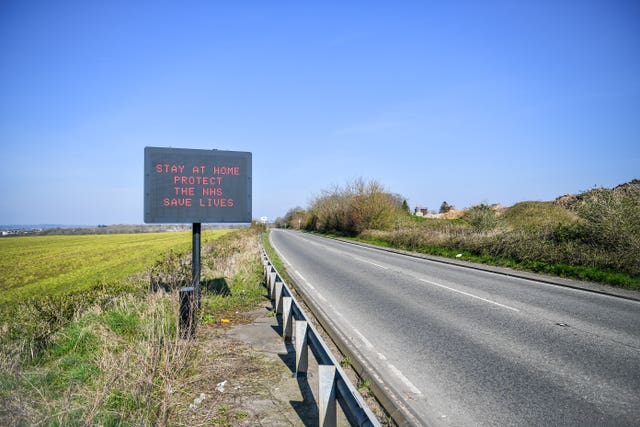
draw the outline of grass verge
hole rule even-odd
[[[262,235],[262,245],[274,266],[285,282],[291,286],[295,287],[294,282],[288,274],[284,265],[284,264],[271,244],[269,239],[269,235],[270,231],[268,230]]]
[[[199,328],[195,340],[181,340],[177,332],[178,304],[176,292],[149,292],[149,274],[139,274],[117,283],[83,290],[65,298],[61,305],[57,295],[44,297],[39,301],[33,300],[31,316],[3,317],[0,358],[0,425],[161,425],[206,424],[228,403],[210,396],[220,378],[242,375],[234,363],[240,358],[244,366],[253,367],[249,374],[262,375],[261,364],[248,352],[229,342],[221,346],[211,344],[221,328],[220,319],[242,320],[242,311],[254,308],[262,300],[261,269],[257,247],[258,231],[244,228],[203,245],[203,284],[225,284],[224,293],[217,287],[207,287],[203,294],[202,320],[211,319]],[[8,331],[36,331],[44,327],[40,348],[30,345],[35,337]],[[228,419],[242,419],[246,414],[234,411]],[[11,304],[21,305],[22,301],[17,300]]]
[[[435,245],[420,246],[416,247],[403,245],[395,245],[387,241],[377,238],[373,238],[333,236],[349,240],[361,242],[383,247],[392,247],[397,249],[462,260],[483,264],[497,266],[579,280],[599,283],[631,290],[640,290],[640,277],[635,277],[624,273],[606,270],[593,267],[571,265],[559,263],[550,263],[543,261],[526,259],[522,260],[483,254],[478,254],[468,250],[458,249]]]

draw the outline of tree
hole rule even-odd
[[[402,207],[401,207],[403,211],[410,212],[410,208],[406,200],[403,200]]]
[[[441,214],[447,213],[448,212],[453,209],[453,206],[449,205],[446,201],[443,201],[440,207],[439,212]]]

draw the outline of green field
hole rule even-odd
[[[186,252],[191,246],[191,232],[165,232],[130,234],[59,236],[33,236],[6,238],[0,239],[0,304],[27,297],[54,295],[85,290],[101,283],[110,283],[124,279],[148,268],[169,250]],[[227,232],[227,230],[203,231],[202,239],[204,243]]]

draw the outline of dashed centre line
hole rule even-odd
[[[431,285],[473,298],[516,312],[520,312],[519,309],[476,295],[447,286],[419,277],[414,277],[414,278]],[[382,265],[361,257],[352,255],[351,257],[356,260],[362,262],[372,265],[385,270],[393,270],[393,268]],[[326,250],[338,253],[343,253],[344,255],[348,255],[348,253],[338,249],[328,247],[316,242],[309,242],[315,245],[322,247]]]
[[[506,309],[511,310],[515,312],[519,312],[520,310],[516,308],[496,302],[497,301],[490,300],[473,294],[456,289],[422,278],[417,279],[423,282],[435,286],[473,298],[492,304],[499,306]]]
[[[363,258],[358,257],[354,257],[354,259],[374,266],[388,271],[389,267],[384,266],[368,260]]]
[[[327,251],[336,253],[341,256],[346,256],[354,260],[368,264],[384,270],[388,270],[409,276],[414,280],[418,280],[425,283],[481,301],[515,312],[520,312],[519,309],[467,292],[432,281],[412,274],[408,274],[391,266],[382,265],[360,256],[355,256],[339,249],[328,247],[317,242],[309,241],[309,243],[315,246],[320,247]],[[396,366],[389,362],[386,356],[375,349],[373,344],[355,327],[350,328],[358,338],[364,345],[368,351],[372,352],[407,389],[411,393],[420,396],[423,394]],[[314,293],[323,302],[328,303],[327,299],[321,295],[319,291],[297,270],[293,269],[295,273]],[[344,315],[340,312],[330,303],[329,308],[339,317],[346,319]],[[284,261],[288,264],[291,265],[288,261]]]

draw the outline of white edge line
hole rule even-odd
[[[352,328],[353,330],[363,342],[368,349],[373,349],[373,346],[371,342],[367,340],[367,338],[355,328]]]
[[[388,368],[392,371],[394,375],[398,377],[410,390],[410,391],[415,394],[420,395],[423,393],[404,376],[400,370],[396,368],[393,364],[389,363],[387,363]]]
[[[506,305],[484,298],[478,296],[473,294],[458,290],[438,283],[434,282],[421,278],[419,278],[420,281],[436,286],[458,293],[467,296],[492,304],[499,306],[503,308],[517,312],[521,311],[516,308]]]
[[[306,279],[298,270],[294,269],[294,273],[299,276],[299,277],[310,289],[315,290],[315,287],[309,282]]]

